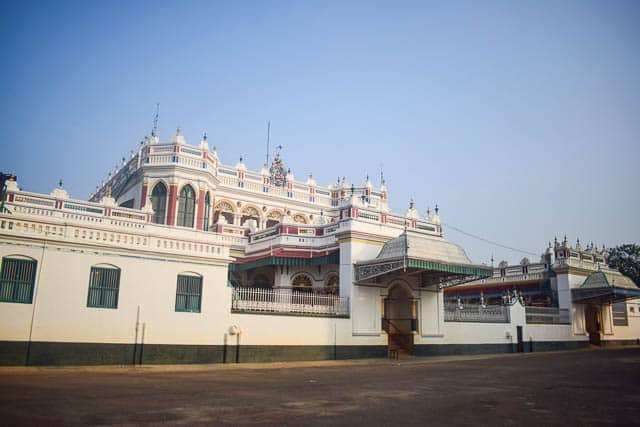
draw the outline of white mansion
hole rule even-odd
[[[404,214],[389,211],[386,183],[374,188],[371,182],[349,183],[346,178],[324,188],[311,177],[297,182],[277,151],[273,162],[258,171],[249,171],[241,160],[234,166],[221,163],[215,148],[211,149],[205,136],[197,146],[188,145],[179,131],[166,143],[153,134],[100,186],[88,202],[71,199],[61,186],[47,196],[22,190],[14,178],[6,181],[0,218],[0,364],[93,364],[202,363],[396,356],[403,353],[423,355],[475,352],[504,352],[583,347],[592,344],[635,342],[640,337],[639,290],[629,279],[606,266],[605,252],[570,247],[564,242],[551,247],[538,264],[492,267],[472,264],[462,249],[443,238],[438,209],[421,216],[412,201]]]

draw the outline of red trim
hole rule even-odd
[[[176,208],[177,192],[177,184],[170,184],[169,193],[169,202],[167,210],[167,225],[175,225]]]
[[[142,208],[146,205],[148,189],[148,185],[147,183],[143,183],[142,190],[140,205],[141,209]]]
[[[205,194],[205,190],[203,189],[199,189],[199,194],[197,212],[197,225],[196,223],[197,230],[203,230],[204,205]]]

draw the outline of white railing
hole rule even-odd
[[[306,315],[316,315],[336,317],[349,317],[349,298],[335,295],[324,295],[287,289],[234,288],[232,295],[232,311],[240,312],[283,313]]]
[[[526,322],[532,324],[571,324],[569,309],[562,309],[554,307],[525,307],[526,318]]]
[[[468,322],[491,323],[510,323],[510,311],[508,306],[496,305],[488,305],[484,307],[481,305],[470,305],[466,304],[461,308],[453,304],[445,304],[445,309],[444,313],[446,322]]]

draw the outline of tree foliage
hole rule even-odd
[[[609,250],[609,265],[612,267],[617,268],[620,272],[629,277],[640,287],[640,245],[636,244],[623,244]]]

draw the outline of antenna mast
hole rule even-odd
[[[269,167],[269,157],[270,139],[270,121],[268,121],[267,138],[267,142],[266,161],[266,167]]]
[[[156,103],[156,114],[155,114],[153,127],[151,135],[153,136],[151,137],[156,137],[157,135],[157,130],[159,115],[159,103]]]

